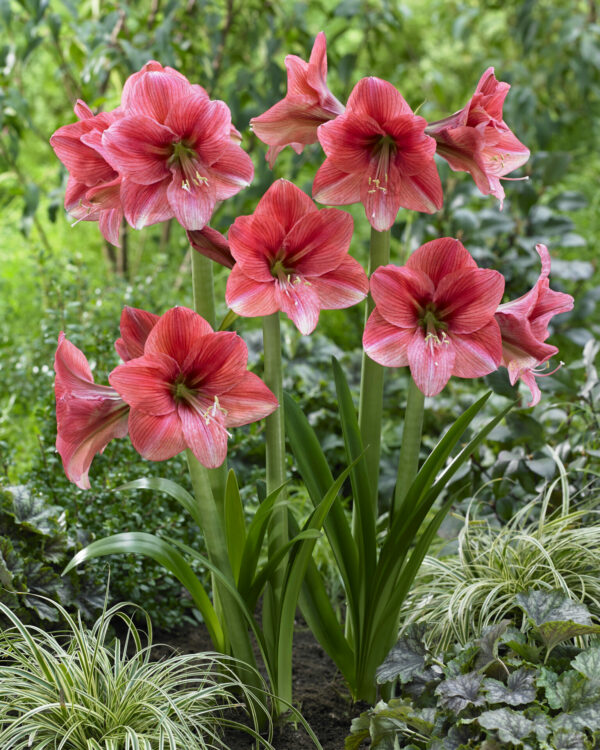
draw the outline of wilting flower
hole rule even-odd
[[[62,126],[52,135],[50,142],[58,157],[68,170],[69,176],[65,198],[65,208],[71,217],[78,221],[98,221],[100,230],[106,240],[115,245],[119,245],[119,231],[123,216],[120,195],[121,180],[119,175],[108,163],[104,157],[101,140],[103,132],[122,115],[120,109],[94,115],[88,106],[82,100],[78,100],[75,106],[75,114],[80,118],[78,122]]]
[[[354,228],[351,215],[336,209],[318,209],[308,196],[290,182],[282,179],[275,182],[261,199],[253,215],[238,217],[229,231],[230,248],[236,263],[228,279],[226,291],[226,302],[233,311],[245,317],[269,315],[281,310],[294,322],[302,334],[309,334],[316,326],[320,310],[346,308],[364,299],[368,291],[368,281],[360,264],[347,253]]]
[[[229,244],[226,238],[216,230],[206,226],[201,230],[187,230],[187,236],[188,240],[194,250],[214,261],[228,268],[232,268],[235,262],[230,250]]]
[[[502,350],[499,325],[493,317],[504,291],[504,278],[497,271],[478,268],[473,258],[459,241],[451,238],[442,238],[425,244],[412,254],[404,267],[389,265],[377,269],[371,278],[371,293],[376,305],[364,329],[363,344],[367,355],[380,364],[391,367],[409,366],[416,385],[427,396],[434,396],[443,389],[451,375],[466,378],[480,377],[494,371],[500,365]]]
[[[56,447],[62,459],[64,469],[68,479],[84,489],[90,487],[88,473],[94,455],[102,452],[111,439],[126,436],[128,429],[128,406],[113,388],[95,384],[88,362],[82,352],[64,337],[61,331],[55,358],[55,386],[57,421],[57,436]]]
[[[324,33],[320,32],[317,36],[308,63],[294,55],[288,55],[285,60],[287,70],[288,86],[286,96],[263,114],[251,120],[251,126],[258,137],[270,146],[265,157],[272,168],[279,153],[285,146],[290,145],[298,154],[302,152],[305,145],[318,142],[317,129],[319,125],[335,118],[344,112],[344,107],[327,88],[327,71],[326,38]]]
[[[109,376],[110,383],[130,406],[129,433],[134,447],[145,458],[158,461],[168,459],[188,447],[205,467],[212,468],[221,465],[226,458],[228,428],[249,424],[270,414],[279,406],[276,398],[257,376],[247,371],[247,346],[237,334],[228,332],[215,332],[201,316],[187,308],[177,307],[166,312],[151,329],[145,342],[143,355],[118,366]]]
[[[340,205],[362,202],[369,222],[375,230],[384,231],[392,226],[400,207],[430,213],[440,208],[443,201],[442,188],[434,160],[435,140],[424,133],[426,122],[423,117],[416,116],[396,88],[386,81],[372,77],[360,80],[350,95],[345,113],[319,127],[318,136],[327,158],[316,174],[313,187],[313,197],[321,203]]]
[[[552,374],[539,368],[558,352],[558,348],[545,342],[549,335],[548,326],[549,322],[554,315],[571,310],[573,306],[573,299],[570,295],[549,289],[550,256],[546,246],[538,244],[536,249],[541,258],[542,268],[538,281],[531,290],[519,298],[503,304],[498,307],[495,317],[500,327],[502,339],[502,363],[508,370],[510,381],[513,386],[518,379],[522,380],[531,391],[531,400],[527,406],[533,406],[539,402],[541,394],[535,377]]]
[[[124,88],[122,106],[123,116],[102,134],[102,144],[107,161],[122,176],[121,195],[125,216],[132,226],[138,228],[174,217],[187,229],[200,230],[209,221],[217,201],[231,197],[252,181],[253,166],[249,156],[238,146],[237,131],[232,127],[230,110],[224,102],[210,100],[203,88],[193,85],[181,74],[152,60],[129,79]]]
[[[503,120],[502,108],[504,100],[510,88],[509,84],[497,81],[492,67],[486,70],[479,82],[472,98],[464,108],[449,117],[428,125],[425,132],[437,140],[437,153],[445,159],[454,171],[465,171],[470,173],[480,191],[485,195],[491,194],[500,200],[501,208],[505,194],[499,179],[522,165],[528,160],[530,152],[514,135]]]

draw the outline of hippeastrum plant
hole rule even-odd
[[[442,189],[434,159],[436,149],[456,168],[469,170],[484,193],[500,196],[499,178],[526,159],[526,151],[502,121],[502,103],[508,87],[486,72],[467,108],[429,127],[391,83],[372,77],[358,81],[344,109],[327,88],[325,37],[319,33],[309,62],[288,56],[288,96],[252,122],[256,134],[269,145],[269,164],[286,144],[298,151],[318,139],[327,157],[314,176],[313,198],[336,206],[362,202],[371,231],[368,273],[349,254],[354,222],[339,208],[319,208],[293,183],[279,179],[266,192],[251,215],[237,217],[226,237],[208,225],[217,202],[233,195],[252,179],[252,162],[242,150],[227,107],[174,70],[151,61],[126,81],[120,107],[106,118],[79,107],[81,122],[64,128],[54,147],[89,201],[90,191],[118,180],[124,218],[137,228],[175,216],[186,229],[192,248],[193,311],[178,306],[160,316],[126,307],[116,348],[122,360],[109,376],[110,387],[96,385],[84,356],[61,335],[56,357],[58,446],[69,479],[86,488],[91,460],[113,438],[128,433],[138,452],[157,462],[186,450],[193,493],[173,482],[158,478],[132,481],[121,490],[148,488],[174,496],[203,531],[208,554],[144,532],[120,534],[89,544],[70,564],[117,552],[138,552],[160,561],[186,586],[205,621],[216,648],[255,664],[247,628],[251,629],[264,659],[279,713],[291,702],[291,657],[294,617],[298,602],[310,627],[344,676],[355,699],[375,699],[375,672],[397,637],[401,609],[423,557],[453,501],[446,485],[511,407],[498,412],[476,433],[471,424],[492,395],[488,393],[462,413],[419,467],[425,397],[435,397],[452,377],[479,378],[503,365],[530,385],[535,368],[557,352],[546,342],[550,317],[571,307],[570,297],[548,290],[549,254],[542,249],[542,275],[533,289],[518,300],[501,304],[505,281],[499,271],[481,268],[458,240],[443,237],[424,244],[400,267],[390,263],[390,232],[400,208],[432,213],[442,206]],[[280,311],[306,336],[316,328],[321,309],[345,309],[367,298],[358,414],[344,373],[335,358],[332,364],[348,467],[335,479],[317,436],[292,396],[283,394]],[[378,489],[384,374],[407,365],[411,371],[396,487],[389,514],[382,514]],[[228,430],[266,417],[266,497],[247,524],[235,475],[226,468]],[[343,622],[338,619],[311,554],[323,527],[344,586],[347,606]],[[263,318],[264,381],[246,370],[247,349],[239,335],[224,330],[235,316]],[[314,509],[300,527],[286,497],[286,435]],[[210,260],[230,269],[225,298],[231,310],[218,329]],[[192,571],[187,558],[199,559],[212,575],[212,597]],[[348,518],[338,495],[347,476],[351,481],[352,517]],[[92,179],[78,169],[87,159],[99,168]],[[259,596],[262,600],[262,625],[254,618]],[[459,452],[449,460],[467,430],[472,430]]]

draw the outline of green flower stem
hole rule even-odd
[[[402,508],[403,501],[417,473],[421,440],[425,397],[411,377],[408,390],[402,444],[399,458],[397,480],[393,503],[391,521]]]
[[[384,372],[384,367],[370,359],[363,350],[362,362],[359,413],[359,424],[363,446],[368,448],[365,457],[374,508],[377,512],[382,416]],[[369,278],[378,267],[389,263],[390,247],[390,230],[381,233],[371,228],[369,264]],[[365,319],[365,323],[376,305],[369,294],[367,301]],[[357,514],[353,512],[353,529],[356,537]]]
[[[193,302],[194,310],[198,313],[216,330],[216,312],[213,273],[213,261],[190,247],[191,257],[193,294]],[[207,479],[210,483],[213,495],[222,519],[224,518],[224,501],[227,476],[227,464],[225,460],[221,467],[214,469],[208,470]]]
[[[210,488],[207,469],[202,465],[190,450],[186,448],[186,454],[195,497],[202,520],[202,529],[209,559],[233,584],[234,579],[228,554],[225,533],[221,517]],[[256,670],[256,662],[252,649],[245,618],[232,594],[213,575],[213,585],[218,593],[223,625],[228,637],[233,656],[242,660]],[[244,671],[244,678],[252,687],[260,689],[260,680],[250,671]]]
[[[264,374],[264,381],[274,394],[280,405],[276,411],[266,418],[266,475],[267,495],[282,486],[286,480],[285,436],[284,425],[281,338],[279,312],[263,318]],[[288,541],[287,509],[281,508],[274,511],[269,531],[269,556]],[[283,571],[285,563],[283,561],[275,578],[275,590],[278,595],[283,579]]]

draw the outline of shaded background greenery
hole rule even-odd
[[[133,529],[156,530],[194,543],[199,533],[165,500],[147,493],[113,493],[120,483],[144,475],[182,476],[181,459],[164,464],[143,463],[126,440],[113,442],[91,468],[92,490],[85,493],[67,482],[54,449],[55,433],[52,361],[60,329],[89,357],[97,380],[103,382],[118,360],[113,348],[124,303],[161,313],[175,304],[191,305],[188,249],[183,230],[174,222],[126,233],[122,251],[104,244],[95,222],[71,227],[61,208],[67,176],[47,142],[55,128],[74,120],[72,105],[80,97],[96,110],[117,107],[125,78],[150,59],[174,66],[228,104],[257,170],[253,184],[218,210],[211,224],[224,233],[238,215],[250,213],[274,178],[286,176],[308,192],[323,155],[317,143],[298,156],[286,148],[271,173],[264,159],[266,147],[249,131],[248,122],[285,95],[285,54],[294,53],[307,60],[316,33],[327,33],[330,89],[343,102],[361,76],[376,75],[394,83],[412,107],[432,121],[463,107],[487,67],[512,86],[505,105],[505,120],[533,154],[523,171],[529,181],[504,183],[507,199],[502,213],[493,198],[480,196],[468,175],[453,173],[440,162],[445,194],[444,209],[433,216],[401,212],[392,237],[392,262],[399,263],[420,243],[446,234],[460,238],[482,266],[496,267],[507,277],[507,297],[519,296],[531,287],[540,271],[535,242],[547,243],[553,255],[552,286],[576,296],[575,310],[555,321],[552,341],[560,346],[565,368],[544,381],[542,403],[532,411],[517,410],[449,489],[463,505],[476,497],[484,514],[503,524],[557,471],[544,446],[550,441],[569,468],[574,491],[585,495],[600,464],[595,337],[600,337],[599,298],[595,237],[600,233],[598,127],[600,120],[600,43],[597,3],[592,0],[558,3],[551,0],[363,0],[287,2],[247,0],[121,2],[38,0],[0,0],[0,472],[5,486],[26,485],[32,496],[64,511],[65,532],[75,547],[87,538]],[[286,324],[287,383],[307,410],[334,462],[343,462],[342,439],[331,432],[336,409],[329,368],[331,353],[342,358],[355,384],[358,379],[362,309],[323,312],[317,334],[306,339]],[[192,612],[178,585],[149,561],[133,558],[111,561],[113,597],[133,599],[150,610],[159,624],[172,626]],[[407,373],[393,370],[387,378],[382,493],[392,492]],[[429,403],[425,442],[429,445],[484,384],[453,379],[442,395]],[[252,508],[262,459],[261,426],[238,430],[231,449],[232,463],[246,484],[247,507]],[[47,591],[46,577],[22,576],[24,555],[40,560],[43,545],[30,544],[6,575],[4,585],[22,591]],[[352,254],[365,262],[369,232],[362,206],[347,207],[356,220]],[[249,343],[251,362],[260,373],[261,342],[255,321],[241,320],[236,327]],[[501,374],[486,379],[497,392],[492,409],[516,394]],[[15,545],[16,530],[8,497],[3,507],[2,537]],[[224,315],[225,271],[217,273],[219,312]],[[86,574],[100,586],[105,569],[98,564]]]

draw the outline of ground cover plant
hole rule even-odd
[[[408,46],[393,67],[375,51],[388,30],[410,30],[418,22],[386,3],[363,9],[367,26],[352,37],[349,22],[357,8],[326,4],[325,19],[315,28],[283,15],[260,14],[254,27],[256,55],[235,41],[249,7],[238,14],[235,1],[202,19],[202,33],[188,42],[179,5],[103,14],[96,8],[9,7],[1,23],[13,28],[27,18],[31,45],[14,45],[5,70],[24,71],[32,61],[57,57],[65,91],[52,100],[54,127],[43,126],[62,167],[50,207],[55,223],[49,230],[38,207],[44,192],[20,165],[27,159],[22,123],[29,117],[28,94],[16,74],[4,105],[2,158],[22,190],[5,193],[13,209],[23,205],[22,231],[44,247],[29,258],[42,277],[43,343],[37,355],[10,330],[1,367],[40,373],[35,385],[27,383],[5,399],[1,434],[7,438],[7,487],[25,483],[32,497],[62,498],[64,523],[81,527],[67,571],[74,581],[99,576],[90,563],[111,554],[122,591],[133,591],[170,626],[184,617],[204,620],[216,648],[253,665],[262,660],[274,693],[274,714],[285,711],[291,702],[291,660],[296,605],[358,699],[375,700],[377,666],[393,643],[421,562],[439,532],[452,535],[452,524],[444,520],[450,507],[467,508],[474,500],[494,529],[509,521],[511,532],[525,516],[518,510],[564,462],[574,492],[589,493],[597,459],[594,265],[581,257],[594,194],[575,190],[567,175],[566,132],[580,136],[581,151],[591,141],[573,113],[581,101],[597,104],[595,37],[583,4],[568,19],[542,5],[516,10],[508,8],[489,15],[493,22],[481,39],[445,75],[462,83],[446,90],[436,83],[439,36],[411,68],[416,52]],[[520,30],[511,41],[511,51],[543,54],[533,30],[545,24],[557,57],[556,77],[571,76],[570,83],[546,103],[521,66],[506,74],[497,32],[509,20]],[[98,255],[89,273],[57,273],[49,234],[71,245],[74,237],[89,238]],[[41,460],[14,448],[19,425],[37,428]],[[67,480],[58,478],[49,390],[53,356],[58,437],[55,441]],[[269,47],[265,22],[285,27],[286,34]],[[574,54],[554,25],[560,21],[578,43]],[[101,279],[100,249],[114,277],[112,287]],[[76,224],[66,242],[59,204]],[[29,544],[22,523],[15,532],[24,558]],[[460,51],[461,23],[453,23],[454,46]],[[260,682],[251,669],[245,676],[259,696]],[[448,19],[442,7],[431,3],[438,20]],[[63,113],[68,97],[78,121]],[[75,269],[86,253],[72,250]]]

